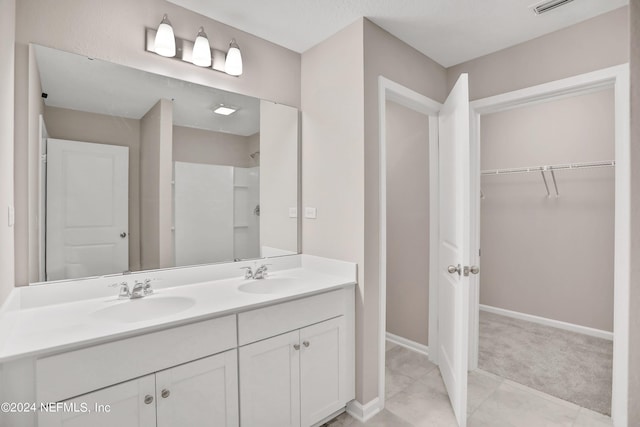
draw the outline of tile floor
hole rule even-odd
[[[387,342],[386,365],[386,402],[385,409],[363,425],[347,414],[343,414],[325,425],[331,427],[352,427],[364,425],[370,427],[456,427],[457,425],[443,382],[437,367],[428,361],[427,357],[402,347]],[[612,425],[610,418],[524,386],[483,371],[470,372],[468,387],[468,427],[552,427],[556,426],[577,427],[606,427]]]

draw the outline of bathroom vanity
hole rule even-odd
[[[296,255],[270,259],[269,275],[263,280],[245,280],[238,268],[255,265],[255,261],[179,269],[91,279],[15,290],[0,313],[0,372],[2,376],[1,401],[14,403],[16,412],[2,413],[2,426],[241,426],[316,426],[342,410],[355,397],[354,372],[354,303],[356,265],[304,255]],[[137,299],[117,299],[118,289],[111,282],[119,284],[124,276],[128,282],[154,278],[153,294]],[[57,300],[50,297],[58,286]],[[183,283],[175,285],[178,275]],[[211,280],[198,280],[205,275]]]

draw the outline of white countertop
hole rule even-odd
[[[241,278],[226,278],[185,285],[155,289],[153,294],[137,300],[117,299],[118,288],[114,288],[111,295],[34,307],[0,311],[0,363],[27,357],[41,356],[96,344],[244,311],[289,300],[296,299],[356,284],[355,265],[345,270],[344,263],[336,269],[330,268],[333,261],[302,255],[301,267],[271,272],[264,282],[281,278],[295,279],[300,285],[277,293],[250,293],[239,290],[239,286],[249,282]],[[135,304],[143,300],[167,298],[176,296],[191,298],[195,304],[176,313],[129,323],[111,318],[106,318],[93,314],[98,310],[118,304]]]

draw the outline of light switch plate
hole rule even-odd
[[[296,218],[297,216],[297,208],[295,207],[290,207],[289,210],[289,218]]]
[[[14,206],[10,205],[8,207],[8,225],[9,227],[13,227],[15,223],[15,213]]]
[[[306,207],[305,210],[305,218],[312,219],[316,219],[317,217],[317,209],[313,207]]]

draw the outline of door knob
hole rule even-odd
[[[474,274],[474,275],[479,273],[479,271],[480,271],[478,266],[474,266],[468,267],[470,266],[465,266],[463,270],[463,273],[465,277],[469,276],[469,273]]]
[[[457,272],[459,276],[461,273],[461,266],[459,263],[457,266],[449,265],[447,269],[448,272],[452,274]]]
[[[127,233],[126,232],[122,232],[120,235],[121,238],[125,238],[127,235]]]

